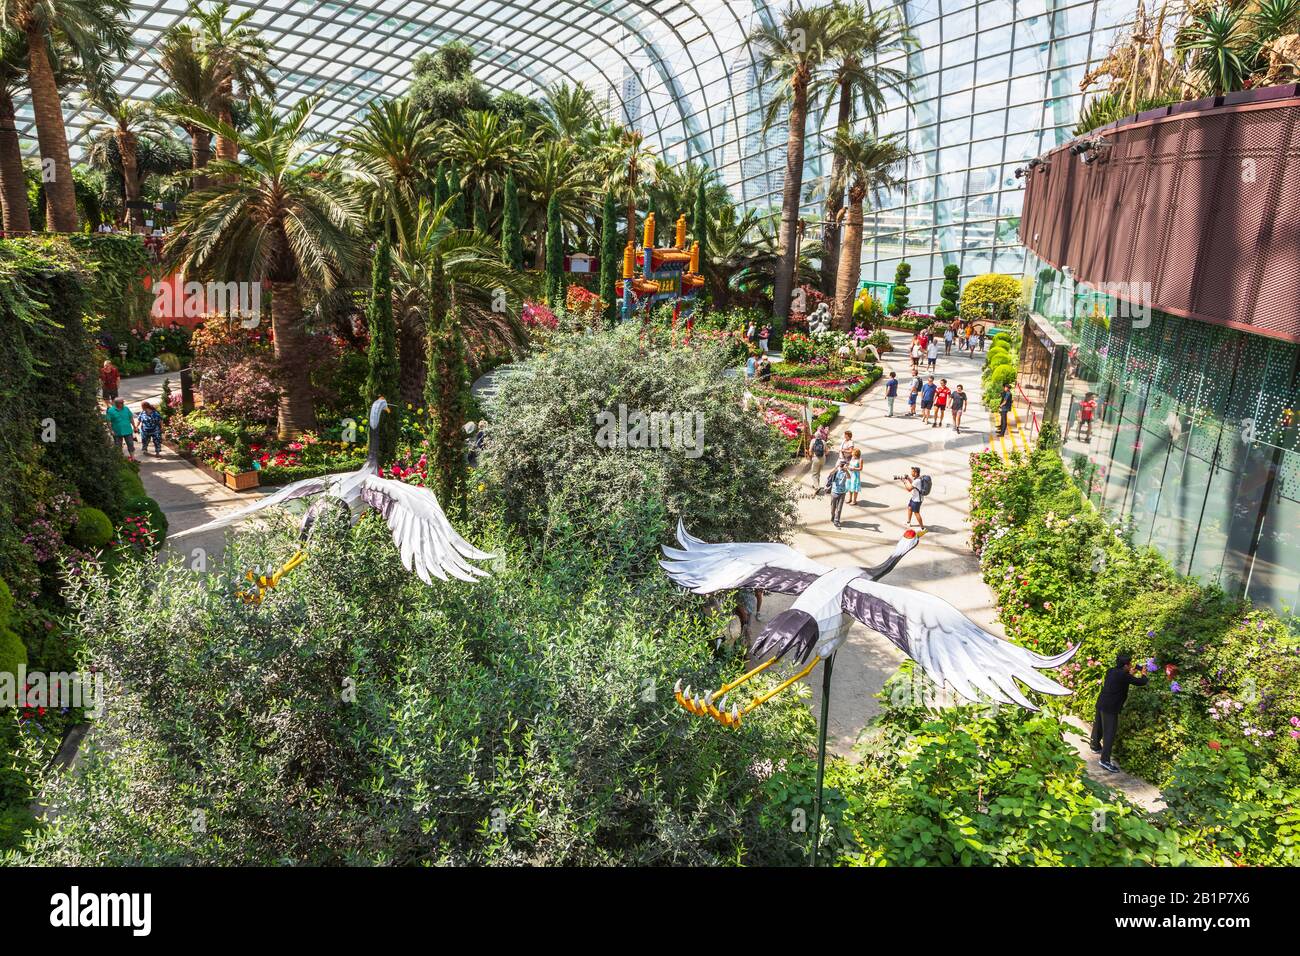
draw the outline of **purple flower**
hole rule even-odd
[[[1170,688],[1171,692],[1176,693],[1181,692],[1181,685],[1176,680],[1170,684]]]
[[[1146,663],[1146,670],[1153,673],[1157,670],[1157,666],[1155,662],[1154,658],[1149,658]]]

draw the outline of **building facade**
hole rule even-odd
[[[1031,311],[1022,342],[1020,399],[1030,422],[1057,421],[1063,432],[1063,453],[1094,504],[1125,527],[1136,544],[1158,548],[1180,571],[1280,610],[1300,607],[1300,435],[1296,420],[1300,394],[1300,249],[1296,229],[1300,222],[1300,88],[1291,86],[1191,103],[1135,117],[1091,133],[1092,153],[1063,148],[1044,154],[1027,187],[1022,228]]]

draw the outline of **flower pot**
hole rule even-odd
[[[235,474],[225,473],[224,478],[226,485],[234,490],[239,491],[251,489],[260,486],[259,473],[255,470]]]

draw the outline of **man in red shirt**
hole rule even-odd
[[[105,402],[110,402],[118,396],[119,378],[119,373],[117,369],[111,362],[106,360],[99,371],[102,389],[102,397]]]
[[[946,379],[941,379],[939,386],[935,394],[935,411],[932,427],[940,427],[943,423],[945,413],[951,393],[951,389],[946,385]]]
[[[1086,442],[1091,440],[1092,424],[1097,404],[1094,393],[1088,392],[1080,403],[1077,436],[1078,440]]]

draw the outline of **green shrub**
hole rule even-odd
[[[139,476],[139,464],[123,461],[116,472],[116,482],[118,491],[123,502],[128,500],[142,497],[146,495],[142,480]]]
[[[27,649],[18,634],[12,629],[13,619],[14,603],[10,589],[4,581],[0,579],[0,673],[16,674],[19,666],[28,663]],[[0,846],[4,845],[0,837]]]
[[[96,550],[105,547],[113,537],[113,526],[111,520],[102,510],[89,506],[83,506],[78,509],[78,517],[70,536],[70,543],[83,550]]]
[[[1016,277],[1003,274],[991,273],[971,279],[962,291],[960,299],[960,313],[962,318],[972,321],[989,322],[1008,321],[1014,316],[1022,298],[1022,285]]]
[[[744,661],[715,662],[710,648],[724,621],[699,615],[700,600],[660,576],[631,583],[568,541],[540,558],[503,539],[472,531],[471,539],[503,555],[486,581],[425,585],[403,569],[384,522],[366,517],[354,528],[328,517],[314,536],[307,561],[258,606],[232,599],[229,584],[250,563],[281,562],[299,546],[293,529],[239,534],[210,580],[174,563],[128,560],[111,579],[94,573],[69,594],[78,633],[103,671],[114,703],[114,748],[86,752],[77,774],[48,774],[42,782],[62,810],[27,846],[28,861],[197,865],[360,864],[694,865],[800,863],[803,836],[762,820],[760,761],[772,764],[811,747],[813,720],[798,699],[783,697],[760,709],[736,732],[681,714],[671,695],[678,676],[701,687],[740,673]],[[190,825],[196,808],[206,817],[202,833]]]
[[[154,499],[146,495],[141,495],[127,500],[124,507],[126,516],[142,516],[147,518],[151,531],[157,536],[157,543],[160,547],[165,541],[169,525],[168,521],[162,509]]]
[[[722,376],[730,361],[726,350],[699,337],[689,346],[671,345],[667,335],[649,331],[643,344],[640,328],[631,326],[591,335],[564,337],[508,378],[488,404],[490,437],[483,463],[489,499],[482,507],[500,511],[515,531],[534,543],[578,538],[577,547],[620,556],[634,553],[636,574],[654,566],[658,546],[670,537],[679,515],[693,532],[707,540],[776,540],[788,533],[795,519],[792,492],[771,477],[788,457],[781,437],[741,404],[742,381]],[[692,448],[636,447],[636,435],[623,442],[614,435],[620,405],[630,414],[670,413],[693,427],[699,423],[700,455]]]
[[[1067,706],[1089,721],[1104,672],[1121,649],[1153,664],[1151,684],[1129,695],[1116,754],[1125,768],[1160,786],[1171,780],[1177,756],[1213,741],[1246,751],[1256,773],[1293,785],[1300,781],[1300,763],[1291,719],[1300,720],[1300,641],[1276,615],[1179,576],[1155,550],[1135,548],[1103,520],[1072,481],[1049,432],[1025,462],[1008,464],[990,452],[972,456],[972,548],[979,554],[985,580],[996,593],[1004,625],[1012,639],[1048,654],[1082,642],[1082,651],[1061,672],[1060,680],[1075,691]]]

